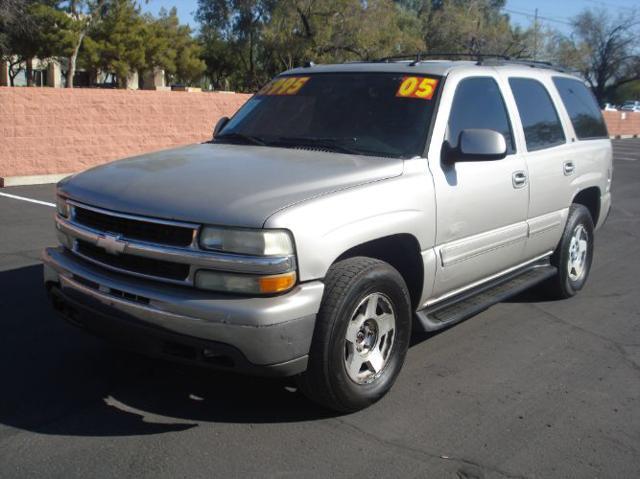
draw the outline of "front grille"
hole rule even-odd
[[[150,303],[150,299],[146,297],[137,295],[124,291],[118,289],[105,287],[101,288],[99,284],[93,281],[87,279],[78,275],[74,274],[73,279],[77,282],[91,289],[105,293],[115,297],[147,305]]]
[[[128,239],[137,240],[171,246],[186,247],[192,243],[194,232],[193,228],[167,224],[150,222],[106,214],[76,206],[75,211],[74,220],[79,224],[99,231],[119,234]]]
[[[77,240],[76,250],[78,254],[102,264],[133,273],[179,281],[185,281],[189,275],[189,265],[125,254],[115,255],[111,255],[101,248],[81,240]]]

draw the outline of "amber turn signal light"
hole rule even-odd
[[[259,279],[259,284],[260,292],[264,294],[271,294],[286,291],[292,288],[296,282],[296,272],[288,272],[290,273],[261,277]]]

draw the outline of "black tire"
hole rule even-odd
[[[592,218],[588,209],[582,205],[578,204],[572,204],[570,208],[566,225],[561,239],[551,258],[551,264],[558,269],[557,275],[551,278],[543,285],[547,296],[554,299],[564,299],[574,296],[585,284],[589,274],[593,258],[594,236],[594,227]],[[571,253],[571,240],[576,231],[581,226],[586,233],[587,241],[587,245],[584,269],[580,277],[573,279],[570,274],[569,260]]]
[[[385,262],[366,257],[355,257],[334,263],[326,276],[324,293],[314,332],[307,371],[298,378],[298,383],[303,393],[314,402],[338,412],[352,412],[369,406],[385,395],[393,385],[403,364],[411,337],[411,303],[406,285],[400,273]],[[395,330],[389,340],[392,344],[383,367],[369,382],[360,384],[350,377],[345,364],[348,346],[346,339],[347,329],[359,305],[374,293],[380,293],[392,308],[395,315]]]

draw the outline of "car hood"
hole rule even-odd
[[[126,159],[93,168],[64,180],[58,186],[61,193],[79,202],[121,212],[165,219],[231,226],[262,227],[267,218],[277,211],[310,198],[355,186],[400,175],[403,168],[403,160],[293,149],[207,143],[167,150]]]

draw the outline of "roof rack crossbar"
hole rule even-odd
[[[483,61],[481,64],[488,66],[496,66],[508,64],[514,64],[518,65],[529,66],[533,68],[539,68],[555,70],[561,72],[570,72],[571,70],[562,66],[551,63],[552,62],[527,59],[509,59],[502,61]]]
[[[410,60],[413,59],[415,64],[421,62],[423,58],[436,58],[440,57],[444,58],[459,57],[468,57],[479,61],[484,58],[497,58],[508,59],[508,56],[501,54],[466,53],[462,52],[415,52],[417,53],[391,56],[381,58],[373,61],[378,62],[386,63],[394,61]]]
[[[411,55],[400,55],[381,58],[373,61],[383,63],[388,63],[396,61],[414,60],[409,65],[414,66],[422,62],[424,58],[438,58],[449,59],[457,57],[467,57],[476,60],[478,65],[493,66],[512,64],[522,65],[537,68],[542,68],[556,70],[562,72],[570,72],[567,68],[544,61],[520,58],[513,58],[503,54],[471,53],[449,52],[418,52]]]

